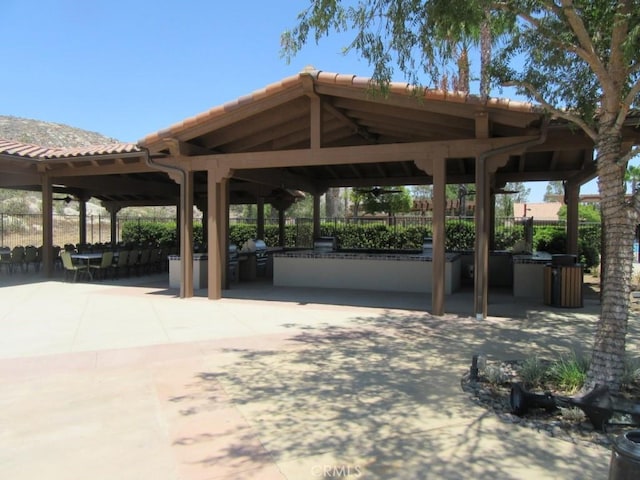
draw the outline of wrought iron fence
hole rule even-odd
[[[13,247],[17,245],[42,245],[42,214],[16,214],[0,213],[0,246]],[[322,229],[330,234],[332,229],[337,230],[349,225],[371,226],[384,225],[394,232],[411,227],[424,228],[425,232],[432,231],[432,218],[423,216],[406,216],[384,217],[321,218]],[[116,239],[111,239],[111,217],[107,215],[87,215],[86,220],[86,242],[91,243],[116,243],[122,241],[123,225],[128,222],[162,222],[175,221],[175,217],[145,217],[117,216]],[[524,227],[528,220],[533,229],[552,227],[563,230],[567,228],[564,220],[552,221],[506,217],[496,219],[496,237],[501,241],[500,248],[509,248],[508,243],[516,241],[526,235]],[[53,214],[53,243],[57,245],[76,244],[80,242],[80,219],[78,215],[69,215]],[[312,245],[312,218],[286,218],[287,228],[295,228],[296,246],[308,247]],[[579,227],[581,236],[599,237],[600,224],[581,223]],[[459,222],[474,228],[474,217],[453,217],[447,217],[447,224]],[[258,220],[254,218],[231,218],[230,225],[256,225]],[[278,218],[265,217],[265,226],[278,224]]]
[[[16,214],[0,213],[0,246],[13,247],[19,245],[34,245],[38,246],[42,244],[43,233],[42,214]],[[123,225],[128,222],[156,221],[158,222],[175,221],[175,218],[147,217],[137,217],[121,216],[117,217],[116,232],[116,239],[111,239],[111,217],[107,215],[87,215],[86,220],[86,243],[116,243],[122,240],[122,233]],[[80,242],[80,217],[76,215],[69,215],[53,214],[53,241],[54,245],[76,244]]]

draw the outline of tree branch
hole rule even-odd
[[[632,196],[630,201],[630,205],[631,207],[634,211],[637,216],[640,216],[640,189],[636,189],[636,191],[632,192]]]
[[[554,106],[547,102],[534,86],[529,83],[512,81],[503,83],[503,86],[508,87],[518,87],[523,88],[531,94],[543,107],[557,116],[575,124],[583,130],[594,142],[597,141],[597,132],[583,120],[577,116]]]
[[[634,100],[640,93],[640,80],[638,80],[631,88],[630,90],[623,100],[621,101],[620,110],[616,119],[615,126],[616,128],[620,129],[624,122],[627,117],[628,112],[632,105]]]
[[[610,82],[608,73],[597,54],[588,32],[580,16],[576,14],[573,4],[573,0],[561,0],[562,10],[572,31],[575,35],[579,43],[582,48],[575,52],[586,62],[589,64],[593,71],[600,79],[603,88]]]
[[[634,146],[624,155],[616,162],[620,165],[628,163],[631,159],[640,154],[640,146]]]

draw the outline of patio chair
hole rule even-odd
[[[139,251],[135,248],[129,251],[128,263],[127,264],[129,275],[130,275],[135,271],[136,274],[138,274],[139,260]]]
[[[60,256],[61,248],[61,247],[57,245],[53,245],[55,246],[52,246],[52,250],[53,265],[54,269],[61,270],[62,268],[62,261]]]
[[[2,270],[2,266],[5,266],[6,271],[10,273],[11,265],[11,250],[7,247],[2,247],[0,250],[0,271]]]
[[[35,272],[39,271],[39,265],[38,250],[34,245],[29,245],[25,247],[25,253],[23,262],[27,272],[29,271],[29,266],[33,264]]]
[[[149,272],[159,272],[162,270],[161,255],[161,249],[155,246],[151,251],[149,261]]]
[[[113,259],[113,255],[114,255],[112,251],[104,251],[102,255],[100,264],[90,264],[89,266],[90,270],[95,272],[100,278],[105,279],[108,273],[112,268]]]
[[[74,264],[71,257],[71,253],[67,251],[62,251],[60,255],[65,273],[65,281],[73,271],[73,282],[77,281],[78,275],[85,275],[89,278],[89,269],[88,265],[84,264]]]
[[[24,273],[24,268],[25,250],[23,246],[15,246],[11,252],[10,266],[9,270],[11,274],[18,265],[21,269]]]
[[[140,256],[137,267],[139,273],[149,273],[150,269],[150,265],[151,249],[145,249],[141,251]]]
[[[117,261],[114,266],[114,278],[119,278],[121,273],[124,275],[128,272],[128,262],[129,250],[121,250],[118,255]]]

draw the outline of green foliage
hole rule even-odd
[[[254,224],[240,224],[236,224],[230,225],[229,230],[229,241],[231,244],[235,244],[240,248],[247,240],[252,238],[256,238],[257,234],[257,230]]]
[[[394,192],[380,194],[356,192],[356,195],[361,197],[361,202],[365,212],[369,214],[382,213],[387,213],[390,215],[410,211],[412,204],[412,199],[409,191],[405,186],[388,188]]]
[[[445,249],[449,251],[455,251],[470,250],[474,249],[475,241],[475,226],[472,221],[462,220],[450,220],[445,223]]]
[[[124,222],[122,229],[122,241],[126,243],[132,243],[145,245],[152,244],[177,244],[177,236],[176,223],[172,221],[168,222],[159,222],[144,220],[137,220]]]
[[[622,386],[628,388],[634,385],[640,384],[640,358],[631,358],[630,356],[626,356],[624,366],[624,370],[622,378]]]
[[[564,228],[552,226],[548,226],[546,227],[538,227],[534,229],[533,245],[535,250],[547,252],[553,254],[561,254],[566,253],[566,242],[567,240]]]
[[[562,356],[557,360],[553,362],[549,369],[549,374],[550,380],[569,393],[574,393],[582,387],[585,381],[590,362],[588,358],[578,354],[575,351],[570,354]]]
[[[600,251],[600,224],[589,224],[580,226],[579,230],[578,249],[579,262],[583,264],[586,268],[591,268],[599,265]],[[553,254],[563,254],[567,252],[567,236],[564,228],[555,226],[548,226],[544,227],[536,227],[534,231],[534,250],[543,251]]]
[[[432,236],[431,227],[422,225],[399,226],[386,223],[362,224],[335,222],[322,222],[320,235],[336,237],[338,245],[343,248],[392,249],[421,249],[424,238]],[[123,242],[146,244],[177,244],[176,225],[174,221],[162,222],[141,219],[124,222],[122,236]],[[445,248],[449,251],[473,250],[475,239],[475,225],[473,221],[454,219],[445,222]],[[600,224],[587,224],[580,227],[579,247],[580,251],[580,261],[588,268],[599,264]],[[535,249],[552,253],[566,253],[566,235],[563,227],[537,227],[534,236]],[[311,247],[313,242],[312,233],[313,227],[311,221],[300,221],[285,227],[285,247]],[[523,235],[523,226],[517,225],[512,227],[502,226],[497,228],[495,237],[497,249],[504,250],[514,245]],[[240,246],[250,238],[257,238],[257,230],[255,224],[236,223],[229,227],[229,242]],[[275,224],[265,225],[264,241],[269,246],[279,246],[279,227]],[[203,241],[203,231],[201,222],[195,222],[194,227],[194,244],[197,248]],[[10,223],[11,216],[5,218],[5,229],[17,228],[17,222]]]
[[[518,241],[524,239],[524,227],[521,225],[509,226],[511,227],[501,226],[496,227],[495,236],[495,246],[496,250],[508,250],[514,246]]]
[[[257,239],[257,228],[255,224],[242,224],[238,224],[230,225],[229,232],[229,242],[235,244],[240,248],[248,239]],[[264,227],[264,238],[262,239],[268,247],[279,246],[279,225],[269,224]],[[298,231],[296,225],[285,225],[285,246],[292,247],[299,245],[297,241]]]
[[[524,384],[529,388],[539,388],[543,385],[549,374],[549,364],[536,356],[532,356],[524,360],[519,370],[519,374]]]
[[[597,223],[601,222],[601,214],[599,209],[595,205],[591,204],[579,204],[578,207],[578,217],[580,222],[588,222]],[[563,220],[567,219],[567,205],[562,205],[558,212],[558,218]]]

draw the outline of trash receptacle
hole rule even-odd
[[[609,473],[609,480],[634,480],[640,478],[640,430],[632,430],[616,437],[613,441],[613,445]]]
[[[575,263],[575,256],[571,255],[552,255],[552,263],[544,266],[544,303],[552,306],[574,308],[583,306],[583,269],[582,264]]]

